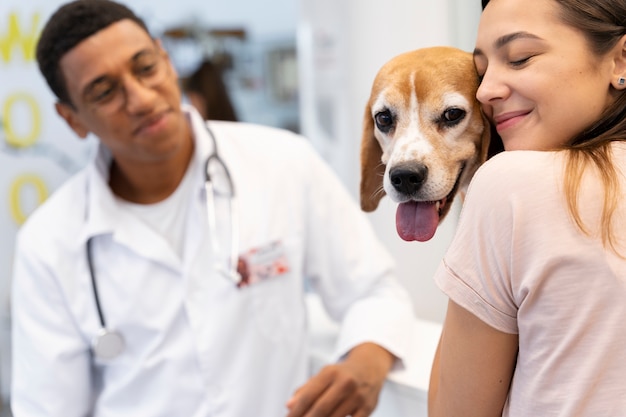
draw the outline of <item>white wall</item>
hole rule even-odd
[[[159,32],[172,24],[178,24],[182,22],[194,22],[208,26],[222,27],[227,26],[245,26],[252,36],[264,36],[283,33],[296,30],[297,22],[296,18],[299,5],[298,0],[230,0],[226,3],[222,0],[180,0],[176,1],[164,0],[117,0],[126,4],[151,24],[149,29]],[[62,1],[54,0],[55,2],[62,3]]]
[[[339,174],[355,197],[358,198],[359,167],[359,152],[363,114],[375,74],[384,63],[395,55],[417,48],[436,45],[452,45],[469,51],[473,49],[474,37],[480,11],[480,2],[476,0],[390,0],[383,2],[372,0],[301,0],[299,34],[301,98],[301,116],[303,131],[313,142]],[[418,317],[441,322],[445,314],[446,299],[434,285],[432,276],[452,237],[459,209],[458,203],[431,241],[426,243],[404,242],[397,235],[395,227],[395,205],[384,197],[379,207],[370,217],[378,234],[396,259],[400,278],[411,292]]]
[[[301,63],[301,100],[303,127],[314,143],[339,174],[356,198],[358,188],[358,155],[363,111],[375,73],[385,61],[402,52],[427,45],[448,44],[471,50],[479,11],[479,0],[389,0],[385,2],[365,0],[230,0],[125,0],[158,32],[181,22],[220,26],[245,26],[252,36],[272,36],[298,31]],[[35,184],[43,184],[46,192],[52,192],[86,156],[87,151],[55,115],[52,108],[53,100],[31,60],[23,58],[21,46],[15,45],[9,62],[0,55],[0,105],[5,111],[12,97],[32,97],[41,131],[33,146],[17,151],[7,146],[5,132],[0,127],[0,191],[5,197],[0,200],[0,228],[2,235],[0,254],[0,394],[6,394],[6,360],[8,324],[6,320],[13,238],[18,226],[10,214],[12,205],[28,213],[39,201],[30,188],[18,196],[11,197],[12,186],[21,175],[35,175]],[[395,205],[384,199],[379,210],[370,216],[376,231],[398,261],[399,275],[413,296],[418,316],[437,321],[443,320],[445,299],[433,285],[431,278],[454,230],[454,215],[450,216],[433,241],[425,244],[403,242],[396,235],[394,221]],[[17,13],[22,31],[29,32],[36,16],[40,26],[63,0],[0,0],[0,53],[14,47],[5,42],[9,37],[9,15]],[[27,107],[22,102],[14,108],[23,122],[16,132],[27,135],[34,125]]]

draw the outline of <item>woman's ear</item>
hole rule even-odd
[[[614,59],[614,68],[611,81],[612,85],[618,90],[622,90],[626,89],[626,35],[623,35],[615,46]]]
[[[87,137],[90,132],[89,130],[82,121],[76,111],[71,105],[59,102],[55,103],[55,108],[60,117],[63,118],[68,125],[79,137],[83,139]]]

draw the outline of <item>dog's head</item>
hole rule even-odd
[[[433,236],[440,221],[447,215],[456,194],[464,195],[471,178],[480,164],[486,160],[489,145],[490,127],[475,96],[479,84],[471,53],[450,47],[432,47],[420,49],[397,56],[383,66],[376,76],[365,112],[361,148],[361,177],[360,194],[361,208],[368,212],[376,209],[381,198],[386,194],[395,202],[399,203],[396,220],[398,234],[405,240],[425,241]]]

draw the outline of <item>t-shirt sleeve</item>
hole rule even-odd
[[[449,249],[435,274],[435,282],[448,297],[489,325],[505,333],[518,334],[517,309],[511,283],[511,266],[515,223],[514,204],[509,193],[511,183],[507,168],[509,157],[504,155],[498,155],[482,166],[474,176],[462,208],[457,231]]]

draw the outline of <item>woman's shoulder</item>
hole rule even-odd
[[[520,201],[525,201],[524,205],[546,204],[546,200],[557,204],[554,197],[561,194],[563,179],[563,153],[559,152],[533,151],[507,151],[496,155],[484,163],[476,172],[469,185],[465,200],[465,205],[482,207],[486,204],[496,211],[505,210]]]
[[[534,182],[544,183],[548,177],[553,177],[562,171],[563,156],[563,152],[533,151],[507,151],[499,153],[481,165],[475,174],[470,187],[478,185],[492,187],[500,185],[507,189],[516,184]]]
[[[521,170],[526,170],[533,171],[537,168],[553,166],[561,161],[564,153],[557,151],[542,151],[520,150],[514,151],[506,151],[498,153],[483,164],[478,170]],[[510,169],[504,169],[508,167]]]

